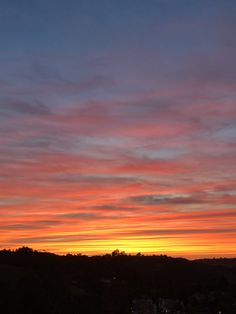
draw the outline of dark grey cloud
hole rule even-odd
[[[162,216],[157,216],[157,221],[175,219],[173,220],[183,220],[188,219],[192,221],[197,219],[210,221],[210,219],[214,219],[218,217],[220,217],[223,219],[229,217],[236,217],[236,211],[234,210],[227,211],[223,211],[207,210],[209,211],[200,212],[196,211],[192,212],[193,211],[187,211],[176,214],[177,213],[170,213],[173,214],[174,214],[174,218],[173,218],[172,214],[169,218],[168,215]]]
[[[139,210],[139,208],[131,207],[122,205],[118,205],[109,204],[105,205],[99,205],[91,207],[91,209],[99,210],[112,211],[129,211],[133,212],[137,210]]]
[[[41,228],[41,227],[33,225],[27,224],[12,224],[10,225],[0,226],[0,230],[31,230]]]
[[[61,213],[60,217],[67,218],[84,219],[101,219],[105,218],[101,216],[93,213],[89,213],[70,212],[72,213],[62,214]]]
[[[126,199],[129,203],[133,203],[143,205],[149,205],[170,204],[177,204],[175,205],[181,204],[196,204],[203,203],[203,195],[192,196],[192,195],[187,196],[183,196],[163,195],[139,195],[137,196],[133,196]]]
[[[120,215],[117,215],[105,216],[101,213],[83,212],[70,212],[70,213],[58,215],[59,217],[72,219],[87,220],[98,220],[115,219],[120,219]]]
[[[60,72],[58,68],[52,65],[52,63],[49,63],[48,60],[40,60],[40,58],[33,58],[32,62],[26,70],[25,69],[24,77],[30,80],[49,81],[63,81],[63,77]]]
[[[37,101],[31,103],[26,101],[5,100],[1,100],[0,103],[0,111],[4,114],[10,114],[14,113],[18,114],[37,115],[48,115],[51,113],[50,112],[49,108],[45,105]]]
[[[34,223],[23,223],[13,224],[2,226],[0,226],[0,230],[34,230],[41,229],[45,227],[47,227],[53,225],[57,225],[61,223],[60,221],[56,220],[41,220],[43,221],[38,221]]]
[[[116,184],[118,185],[131,183],[136,182],[142,180],[135,178],[126,176],[106,175],[87,175],[68,173],[70,174],[59,174],[54,176],[55,179],[60,182],[73,184],[73,183],[77,184],[79,183],[86,184],[107,185],[112,185]]]
[[[17,239],[13,239],[9,242],[16,243],[41,243],[39,242],[45,243],[49,243],[51,242],[58,243],[66,241],[71,242],[84,241],[86,241],[91,240],[89,241],[98,240],[104,239],[104,236],[88,235],[71,235],[69,236],[49,236],[29,237],[18,237]]]

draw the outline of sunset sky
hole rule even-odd
[[[236,0],[42,0],[0,0],[0,249],[7,248],[13,249],[25,245],[38,250],[45,250],[61,254],[78,252],[89,255],[109,253],[116,249],[123,250],[128,253],[161,254],[191,258],[221,256],[236,257],[236,27]]]

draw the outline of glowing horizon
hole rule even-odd
[[[0,45],[0,248],[14,249],[23,246],[59,253],[79,253],[91,255],[109,253],[117,249],[128,253],[163,254],[190,258],[205,257],[235,257],[236,229],[236,66],[235,59],[236,49],[235,22],[236,4],[232,1],[225,3],[218,1],[177,1],[151,0],[148,4],[138,0],[134,2],[120,1],[71,1],[70,6],[63,0],[42,1],[35,7],[27,0],[22,2],[2,0],[1,5],[0,34],[3,39]]]

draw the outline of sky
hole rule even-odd
[[[0,235],[0,249],[7,248],[14,249],[23,245],[60,254],[79,253],[91,255],[109,253],[116,249],[130,253],[165,254],[190,258],[211,257],[235,257],[236,227],[236,2],[231,0],[91,0],[0,0]]]

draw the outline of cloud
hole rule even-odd
[[[50,114],[50,112],[49,108],[45,105],[38,102],[31,103],[23,101],[4,100],[0,100],[0,112],[7,114],[12,114],[10,113],[17,114],[37,115],[41,116],[48,115]]]
[[[182,205],[189,204],[199,204],[204,202],[203,198],[202,200],[203,195],[198,195],[194,196],[190,195],[179,196],[173,195],[137,195],[139,196],[134,196],[127,199],[128,202],[137,204],[142,205],[150,205],[169,204],[173,204],[178,205],[178,204]]]
[[[139,210],[139,208],[134,206],[131,207],[126,205],[127,204],[103,204],[105,205],[100,205],[89,207],[94,210],[99,210],[107,212],[134,212]]]
[[[91,212],[69,212],[65,214],[62,214],[58,217],[64,218],[75,219],[85,219],[91,220],[104,219],[104,217],[98,214]]]
[[[179,235],[208,234],[223,234],[232,233],[232,234],[236,233],[236,228],[227,228],[219,229],[215,228],[213,229],[202,229],[198,228],[200,229],[167,229],[163,230],[159,229],[153,229],[130,232],[126,233],[126,234],[130,234],[143,236],[148,235],[154,236],[165,235],[170,235],[168,236],[175,235]]]
[[[6,225],[0,225],[0,230],[6,230],[10,231],[19,230],[41,230],[42,228],[46,228],[50,226],[54,226],[60,224],[60,221],[52,220],[41,220],[43,221],[39,221],[28,223],[22,223]]]

